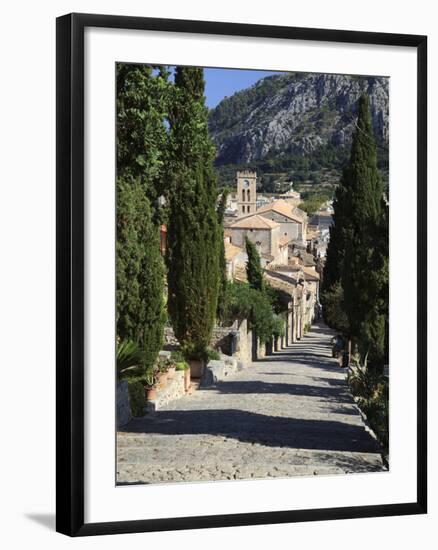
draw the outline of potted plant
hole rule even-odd
[[[168,374],[168,366],[166,361],[164,360],[159,360],[156,366],[156,378],[157,382],[160,386],[164,386],[166,383]]]
[[[186,345],[183,351],[184,357],[188,364],[190,368],[191,378],[201,378],[203,373],[206,362],[206,354],[205,350],[196,349],[192,346]]]
[[[171,359],[167,359],[166,361],[168,366],[167,369],[168,369],[167,372],[168,379],[173,377],[175,373],[176,369],[176,365],[174,361]]]
[[[145,391],[145,397],[147,401],[156,400],[157,396],[157,391],[156,382],[157,382],[155,373],[153,369],[150,369],[144,376],[142,379]]]

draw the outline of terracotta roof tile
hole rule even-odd
[[[305,212],[295,207],[291,204],[284,200],[280,199],[268,204],[263,206],[256,211],[259,213],[273,211],[284,216],[289,218],[294,221],[301,223],[306,220],[306,216]]]
[[[243,249],[234,245],[230,243],[226,242],[224,245],[225,251],[225,257],[228,262],[230,260],[240,253],[243,252]]]
[[[257,214],[252,215],[238,220],[229,227],[232,229],[273,229],[281,225],[276,222],[274,222],[264,217]]]

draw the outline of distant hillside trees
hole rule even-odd
[[[331,230],[324,276],[322,299],[326,321],[352,339],[362,358],[367,357],[369,365],[377,369],[381,369],[386,359],[388,314],[388,215],[387,206],[384,200],[382,179],[377,167],[375,138],[373,134],[369,109],[368,97],[364,95],[360,98],[356,131],[353,137],[350,160],[344,171],[341,182],[336,191],[334,206],[334,222]]]

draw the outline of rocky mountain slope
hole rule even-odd
[[[364,77],[328,74],[287,73],[264,78],[251,87],[222,100],[220,104],[210,112],[209,123],[210,133],[217,146],[217,165],[241,165],[255,163],[268,159],[290,159],[289,165],[284,162],[286,169],[294,169],[294,159],[301,157],[313,158],[319,167],[323,167],[325,156],[348,150],[355,127],[355,115],[359,96],[365,92],[369,94],[373,124],[377,140],[380,145],[380,161],[387,164],[387,148],[389,129],[389,79],[382,77]]]

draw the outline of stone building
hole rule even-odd
[[[225,253],[226,269],[227,279],[231,281],[235,279],[236,269],[239,266],[245,266],[248,258],[246,252],[243,248],[231,244],[230,240],[227,236],[224,243]]]
[[[307,239],[307,214],[285,200],[281,199],[282,200],[276,200],[258,209],[256,213],[281,225],[281,236],[287,236],[290,241],[296,241],[305,243]]]
[[[262,265],[266,265],[266,263],[283,264],[287,264],[288,258],[288,238],[280,235],[280,224],[277,223],[256,214],[244,217],[231,224],[227,229],[227,235],[230,235],[230,244],[245,249],[245,238],[248,238],[257,248],[262,260]]]
[[[264,278],[267,284],[273,288],[281,292],[287,302],[287,310],[284,314],[285,326],[285,335],[283,339],[282,346],[288,346],[300,340],[304,335],[306,326],[311,326],[316,314],[316,305],[318,301],[317,297],[319,281],[318,274],[301,265],[296,264],[291,266],[268,266],[264,271]],[[233,280],[243,282],[247,281],[246,267],[240,264],[235,266]]]
[[[305,327],[310,327],[315,318],[319,301],[319,286],[320,278],[314,266],[310,267],[305,266],[301,258],[295,257],[293,262],[288,265],[269,266],[265,273],[265,277],[269,284],[275,288],[286,289],[290,295],[290,302],[286,326],[287,330],[287,341],[289,344],[298,340],[303,336]]]
[[[256,198],[257,200],[256,192],[257,176],[256,172],[248,170],[237,171],[236,175],[237,193],[237,206],[238,216],[245,216],[255,214],[256,210]]]

